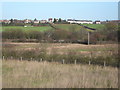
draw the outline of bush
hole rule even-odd
[[[100,65],[104,66],[102,65],[104,65],[104,61],[106,62],[106,66],[111,66],[118,67],[119,62],[118,64],[118,62],[119,58],[117,54],[118,53],[114,53],[113,55],[105,57],[101,56],[93,57],[93,55],[90,59],[90,57],[78,54],[75,52],[70,51],[70,50],[65,54],[59,54],[56,52],[49,54],[47,54],[47,50],[46,46],[42,46],[42,49],[41,47],[38,51],[38,49],[24,50],[25,51],[21,50],[17,50],[13,49],[14,47],[12,49],[10,48],[3,48],[2,53],[4,57],[5,55],[5,58],[11,58],[12,55],[14,57],[12,58],[19,59],[21,58],[19,57],[23,57],[23,60],[31,60],[32,57],[34,61],[35,60],[40,61],[41,58],[46,61],[50,61],[51,63],[51,61],[58,62],[62,63],[63,58],[64,59],[66,64],[74,64],[75,60],[76,60],[78,65],[79,63],[84,64],[88,64],[90,60],[91,62],[91,64]]]

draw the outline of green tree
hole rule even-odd
[[[55,17],[53,23],[56,23],[57,21]]]
[[[15,21],[12,19],[10,19],[10,23],[13,23]]]
[[[58,23],[61,23],[62,19],[61,21],[61,18],[59,18]]]
[[[37,21],[36,17],[34,20],[35,21]]]

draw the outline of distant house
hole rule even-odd
[[[92,24],[94,23],[90,20],[75,20],[77,24]]]
[[[71,23],[84,24],[92,24],[94,23],[90,20],[80,20],[68,19],[67,22]]]
[[[51,19],[50,17],[48,20],[49,23],[52,23],[53,21],[52,17]]]
[[[38,20],[34,20],[33,23],[37,24],[41,21]]]
[[[101,24],[101,22],[102,21],[98,20],[93,23],[95,24]]]
[[[1,24],[3,20],[0,20],[0,22]]]
[[[24,23],[31,23],[32,21],[28,19],[26,19],[25,18]]]
[[[40,23],[47,23],[47,20],[40,20]]]
[[[68,19],[67,22],[71,23],[69,24],[76,23],[76,21],[72,19]]]
[[[14,19],[13,22],[16,23],[24,23],[24,20],[20,20]]]
[[[8,24],[10,23],[10,20],[1,20],[0,22],[3,23],[1,22]]]

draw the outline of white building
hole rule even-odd
[[[31,23],[31,20],[26,19],[25,18],[24,23]]]
[[[40,23],[47,23],[47,20],[40,20]]]
[[[76,23],[76,21],[72,19],[68,19],[67,22],[71,23],[69,24]]]
[[[99,21],[95,21],[95,24],[101,24],[101,22]]]
[[[68,19],[67,22],[71,23],[84,24],[92,24],[94,23],[90,20],[76,20]]]
[[[75,20],[77,24],[92,24],[94,23],[90,20]]]
[[[0,23],[3,23],[1,22],[8,24],[12,22],[9,20],[0,20]]]
[[[39,20],[35,20],[34,23],[38,24],[40,21]]]

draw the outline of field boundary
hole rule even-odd
[[[24,61],[29,61],[42,62],[54,62],[62,64],[75,64],[76,65],[81,64],[94,65],[98,65],[103,67],[110,66],[112,65],[110,65],[105,61],[104,61],[100,64],[97,63],[92,61],[93,60],[90,60],[84,63],[83,62],[79,62],[76,60],[73,61],[75,62],[68,62],[64,60],[66,59],[56,60],[51,59],[49,60],[45,60],[41,58],[37,59],[35,59],[31,57],[30,59],[26,59],[22,57],[18,58],[14,58],[13,56],[9,57],[2,56],[2,60],[11,60]],[[113,66],[116,67],[118,66]]]

